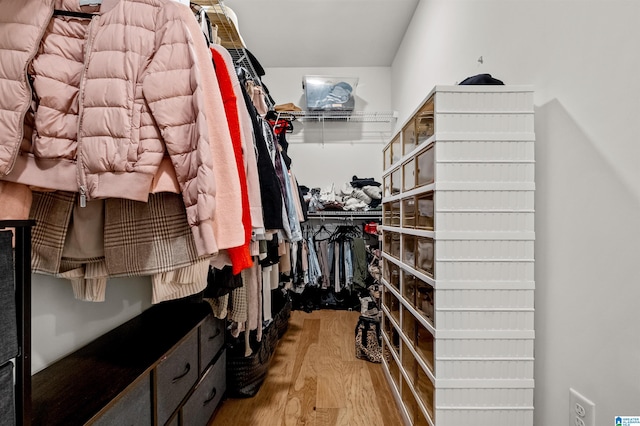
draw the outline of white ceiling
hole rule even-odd
[[[224,5],[232,9],[238,19],[238,27],[248,50],[255,55],[263,67],[359,67],[390,66],[419,1],[415,0],[224,0]]]

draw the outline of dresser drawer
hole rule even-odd
[[[164,359],[160,363],[156,369],[157,424],[164,425],[197,380],[198,376],[198,333],[193,331],[185,341],[184,341]]]
[[[182,424],[190,426],[206,426],[219,403],[226,389],[226,350],[221,353],[216,363],[208,369],[192,395],[182,408]]]
[[[214,317],[213,315],[209,315],[200,327],[200,373],[202,374],[206,369],[222,347],[224,343],[225,331],[225,321]]]
[[[179,416],[177,415],[165,426],[179,426]]]
[[[14,394],[13,371],[13,363],[9,362],[3,365],[0,365],[0,425],[14,425],[16,420],[14,404]]]
[[[17,327],[16,320],[16,308],[15,304],[16,298],[13,268],[12,231],[0,231],[0,364],[3,364],[18,355]]]
[[[152,425],[152,405],[150,375],[146,374],[141,380],[130,389],[126,390],[124,394],[118,401],[93,423],[89,423],[93,426],[109,426],[113,425],[130,426],[135,426]]]

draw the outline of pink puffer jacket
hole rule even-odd
[[[153,178],[165,153],[171,157],[199,253],[203,255],[217,253],[212,224],[215,206],[215,182],[209,136],[204,110],[204,95],[195,51],[206,48],[204,39],[189,32],[185,20],[193,17],[185,13],[186,7],[168,0],[103,0],[101,6],[79,6],[79,0],[0,0],[0,149],[0,179],[52,189],[79,191],[82,199],[108,198],[112,197],[147,201]],[[97,13],[91,20],[62,17],[51,19],[54,9]],[[28,77],[32,82],[36,96],[32,96]]]

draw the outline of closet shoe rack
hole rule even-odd
[[[534,339],[535,147],[533,89],[528,86],[475,86],[459,85],[435,87],[384,148],[382,252],[384,370],[406,423],[416,426],[458,426],[462,425],[533,426],[534,364]]]

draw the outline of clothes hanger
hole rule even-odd
[[[98,15],[98,13],[90,13],[80,12],[61,10],[56,9],[53,14],[55,15],[53,16],[63,16],[76,18],[81,19],[89,19],[89,20]]]
[[[358,226],[352,223],[351,224],[343,226],[343,232],[351,239],[359,237],[361,237],[361,232]]]
[[[285,120],[291,122],[296,120],[296,116],[286,111],[278,111],[274,109],[270,109],[265,116],[265,119],[270,120],[281,120],[279,119]]]
[[[278,112],[271,110],[265,115],[265,119],[270,123],[273,128],[274,132],[278,135],[283,131],[287,133],[292,133],[294,128],[292,122],[287,117],[285,119],[286,113]]]
[[[330,239],[332,234],[325,226],[326,225],[322,224],[319,229],[315,232],[314,231],[313,237],[315,241],[322,241]],[[323,231],[328,234],[330,234],[325,238],[318,238],[318,236]]]
[[[236,66],[236,73],[240,81],[244,84],[248,78],[249,74],[249,72],[245,67],[241,66]]]
[[[330,238],[330,241],[340,241],[351,240],[359,235],[359,229],[352,225],[339,225],[334,232]]]

